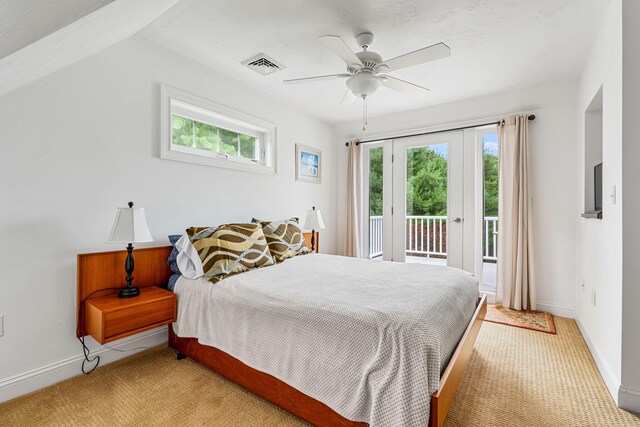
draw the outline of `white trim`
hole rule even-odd
[[[569,318],[574,320],[575,316],[575,307],[555,304],[544,302],[536,302],[536,309],[540,311],[545,311],[550,313],[556,316]]]
[[[575,321],[581,333],[604,382],[610,394],[616,405],[618,405],[618,392],[620,388],[620,380],[616,378],[612,368],[602,356],[587,333],[580,320],[576,315]]]
[[[486,295],[487,297],[487,303],[490,304],[495,304],[495,291],[491,290],[488,290],[488,288],[496,288],[493,286],[480,284],[479,287],[479,291],[481,295]]]
[[[273,175],[277,173],[276,163],[277,155],[277,125],[267,121],[213,102],[203,98],[161,84],[160,89],[160,157],[164,159],[183,162]],[[263,151],[264,163],[186,147],[173,146],[171,138],[171,128],[172,102],[177,103],[178,115],[183,116],[186,111],[191,112],[188,118],[232,130],[238,129],[238,132],[257,136],[261,146],[259,150]],[[228,123],[232,126],[220,126],[221,121]]]
[[[84,356],[80,354],[0,381],[0,403],[35,391],[75,376],[82,375],[81,367]],[[167,325],[159,328],[144,332],[118,341],[108,346],[117,350],[123,350],[127,352],[116,351],[103,347],[91,352],[91,356],[100,355],[100,366],[122,359],[150,347],[157,346],[167,342]],[[125,347],[135,344],[135,348],[129,352]]]
[[[618,406],[622,409],[633,412],[640,413],[640,390],[634,388],[620,385],[618,393]]]

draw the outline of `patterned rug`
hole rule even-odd
[[[489,304],[486,316],[485,321],[512,326],[527,329],[553,334],[556,334],[555,326],[552,313],[540,311],[522,311],[514,310],[500,306]]]

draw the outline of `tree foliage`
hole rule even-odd
[[[370,172],[369,177],[369,186],[370,202],[369,211],[370,216],[381,216],[383,213],[383,150],[382,146],[377,148],[374,148],[369,151],[370,157],[369,168]]]
[[[438,216],[447,214],[447,193],[448,159],[437,152],[426,147],[420,147],[407,150],[407,179],[406,188],[407,206],[406,215],[415,215]],[[369,215],[374,216],[380,216],[383,212],[383,147],[370,149],[369,175],[370,207]],[[484,165],[485,216],[497,216],[498,208],[498,156],[485,151],[483,155]]]
[[[172,143],[178,145],[200,149],[232,156],[239,156],[250,159],[255,159],[256,138],[252,136],[228,130],[175,115],[172,115]]]
[[[484,208],[485,216],[498,216],[498,156],[489,153],[485,150],[483,154],[484,166]]]
[[[407,179],[406,186],[406,215],[442,216],[447,214],[447,195],[448,159],[427,147],[407,149],[406,174]]]

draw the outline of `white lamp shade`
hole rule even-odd
[[[313,209],[308,211],[306,217],[305,221],[304,228],[308,230],[320,230],[325,229],[325,227],[320,210]]]
[[[153,240],[147,224],[144,208],[130,208],[118,208],[117,213],[111,233],[107,243],[135,243],[152,242]]]

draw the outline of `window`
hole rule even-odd
[[[268,122],[188,94],[166,87],[161,87],[162,119],[161,158],[166,159],[264,173],[275,173],[275,126]]]

